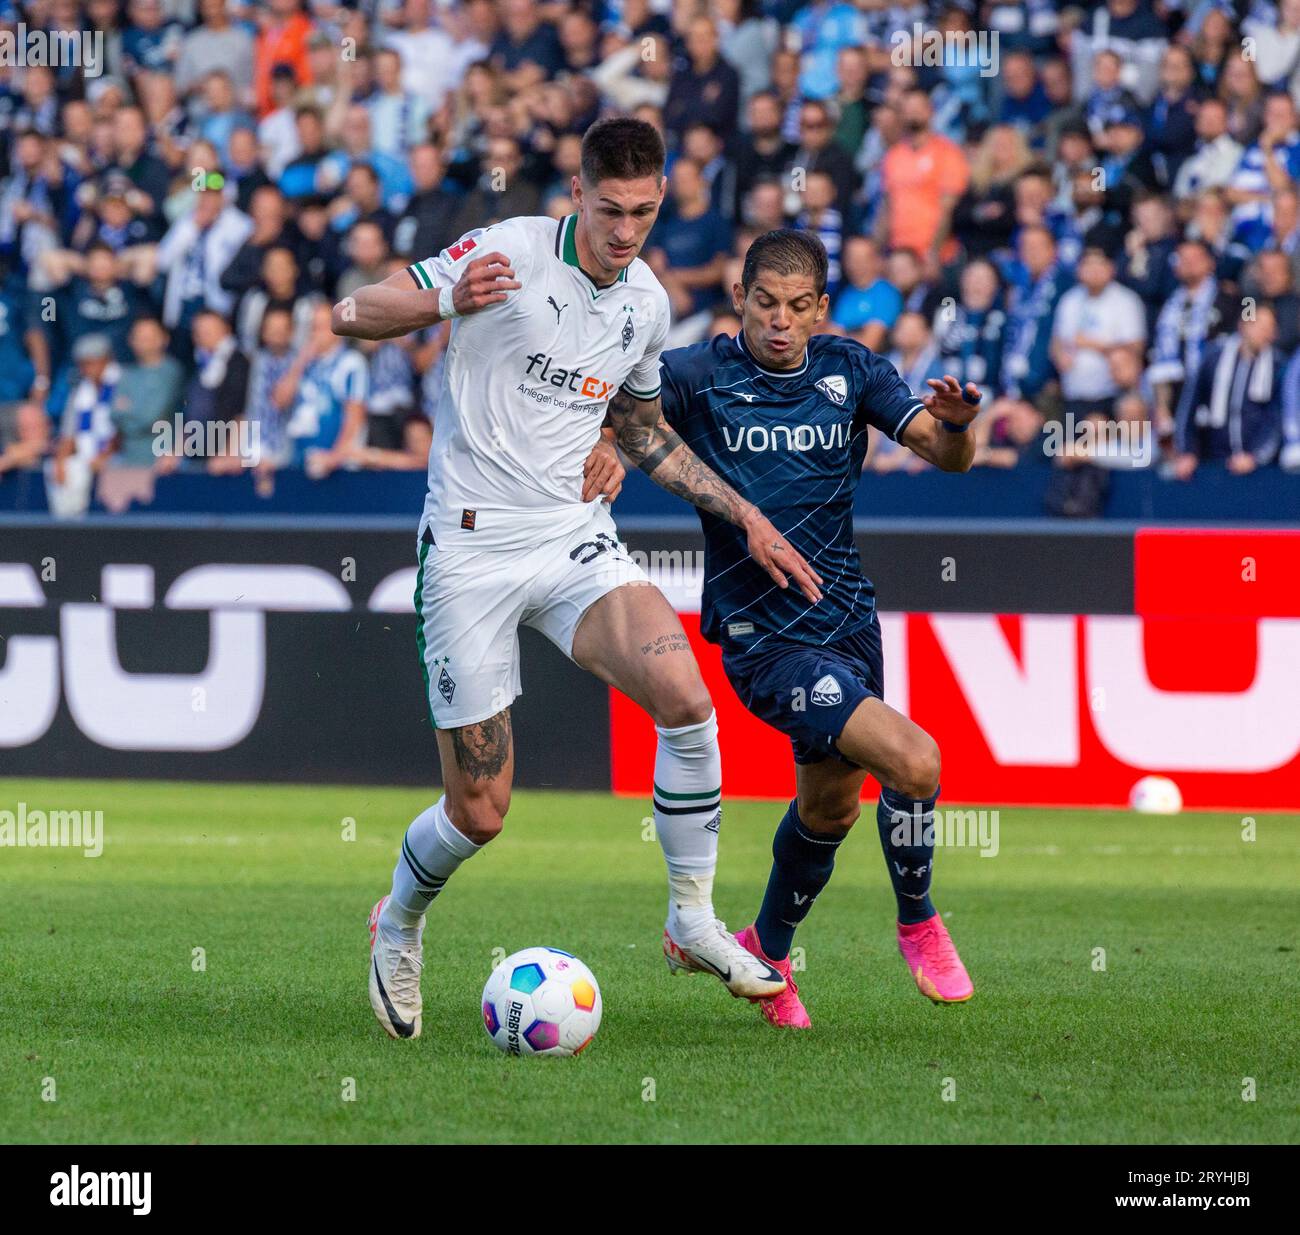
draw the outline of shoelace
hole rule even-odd
[[[411,951],[404,949],[399,953],[398,960],[389,978],[389,985],[392,992],[404,1004],[416,1003],[419,998],[420,977],[422,972],[422,960]]]
[[[935,925],[929,924],[924,937],[920,942],[923,951],[940,973],[951,973],[959,966],[960,961],[950,937]]]

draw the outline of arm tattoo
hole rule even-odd
[[[754,507],[711,470],[663,419],[660,397],[650,401],[638,400],[620,391],[610,400],[608,418],[615,431],[618,445],[631,460],[660,486],[702,509],[738,525]]]
[[[509,711],[505,710],[477,724],[452,729],[451,734],[458,769],[471,780],[490,780],[500,775],[511,753],[511,732]]]

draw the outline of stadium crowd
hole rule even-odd
[[[1057,513],[1094,512],[1110,466],[1151,466],[1184,481],[1208,464],[1236,473],[1300,466],[1300,0],[1106,0],[887,4],[882,0],[616,0],[570,3],[529,0],[265,0],[0,0],[0,32],[98,32],[82,66],[0,54],[0,477],[44,467],[52,510],[75,515],[95,495],[111,510],[149,499],[156,474],[178,471],[241,472],[254,442],[258,491],[271,492],[280,467],[322,479],[338,469],[424,469],[448,328],[357,346],[330,333],[330,304],[494,220],[521,214],[567,215],[583,131],[602,114],[627,111],[661,126],[670,154],[666,204],[644,253],[673,301],[672,347],[738,327],[729,296],[751,238],[786,224],[817,232],[831,256],[829,329],[886,353],[913,388],[946,371],[984,389],[976,463],[996,469],[1054,467]],[[911,453],[880,440],[866,462],[877,472],[924,467]]]

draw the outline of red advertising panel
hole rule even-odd
[[[1125,805],[1134,781],[1151,772],[1167,775],[1179,785],[1186,806],[1250,811],[1300,809],[1300,533],[1138,533],[1135,615],[882,614],[888,701],[931,733],[943,751],[943,795],[953,801],[1007,805]],[[683,616],[719,714],[726,795],[786,798],[794,792],[789,742],[747,713],[723,677],[718,651],[700,638],[696,615]],[[648,794],[654,753],[654,729],[635,706],[616,694],[611,701],[612,784],[617,792]]]

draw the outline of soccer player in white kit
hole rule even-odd
[[[380,1023],[392,1037],[418,1037],[422,1019],[422,935],[426,910],[455,870],[500,832],[508,806],[514,765],[510,705],[520,690],[518,625],[537,628],[570,658],[641,705],[657,724],[653,814],[671,885],[663,946],[670,970],[712,972],[737,996],[768,999],[785,988],[779,973],[739,945],[713,913],[712,890],[720,822],[721,774],[713,707],[675,610],[623,550],[604,500],[583,501],[584,467],[610,475],[611,437],[657,484],[746,529],[750,552],[782,588],[795,584],[814,602],[821,579],[763,515],[708,469],[661,418],[658,362],[669,325],[668,295],[638,256],[664,199],[664,145],[656,129],[643,121],[618,117],[593,125],[583,140],[581,170],[571,188],[577,211],[563,220],[523,216],[469,232],[449,248],[341,301],[332,311],[336,333],[369,339],[392,338],[453,318],[429,463],[429,489],[419,530],[418,640],[443,772],[444,795],[409,824],[388,893],[371,911],[370,999]]]

